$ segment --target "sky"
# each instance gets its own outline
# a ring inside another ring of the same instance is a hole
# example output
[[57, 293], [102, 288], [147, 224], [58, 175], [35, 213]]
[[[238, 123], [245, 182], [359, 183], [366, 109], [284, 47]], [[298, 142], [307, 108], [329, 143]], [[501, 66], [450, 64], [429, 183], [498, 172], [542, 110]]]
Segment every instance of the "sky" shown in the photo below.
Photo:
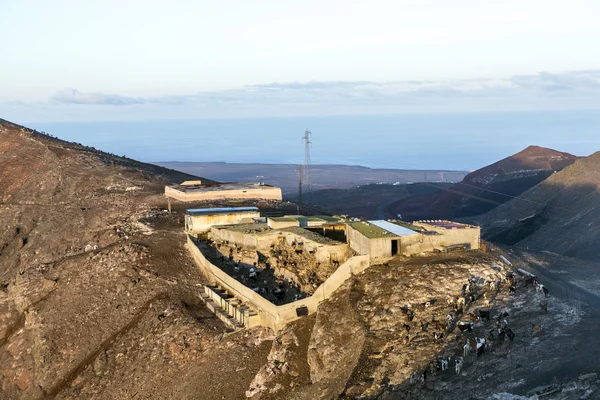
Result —
[[435, 112], [505, 111], [600, 108], [600, 51], [596, 51], [600, 37], [600, 2], [596, 0], [418, 0], [343, 0], [252, 0], [207, 1], [97, 0], [0, 0], [0, 49], [0, 117], [23, 123], [34, 121], [134, 120], [158, 118], [211, 118]]

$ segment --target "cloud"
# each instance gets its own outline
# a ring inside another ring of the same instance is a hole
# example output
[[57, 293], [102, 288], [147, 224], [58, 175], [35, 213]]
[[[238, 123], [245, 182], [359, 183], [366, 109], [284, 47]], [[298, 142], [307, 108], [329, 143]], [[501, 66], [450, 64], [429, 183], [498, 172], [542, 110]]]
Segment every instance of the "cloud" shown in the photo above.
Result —
[[592, 70], [555, 74], [544, 72], [534, 75], [515, 76], [505, 79], [474, 79], [438, 81], [428, 80], [395, 81], [385, 82], [359, 81], [343, 81], [275, 83], [251, 85], [237, 89], [181, 95], [170, 95], [144, 98], [98, 93], [84, 93], [74, 89], [65, 89], [54, 95], [50, 100], [62, 104], [97, 105], [108, 105], [117, 106], [147, 104], [176, 106], [181, 105], [212, 106], [217, 105], [230, 106], [234, 105], [283, 104], [326, 104], [334, 102], [361, 104], [388, 104], [427, 100], [440, 101], [455, 99], [478, 98], [476, 99], [521, 97], [540, 98], [559, 92], [567, 92], [571, 94], [600, 96], [600, 71]]
[[600, 90], [600, 71], [593, 71], [578, 71], [561, 74], [554, 74], [546, 72], [542, 72], [537, 75], [525, 76], [516, 76], [510, 79], [520, 88], [535, 91], [552, 91], [561, 90], [570, 91], [581, 90], [585, 91], [594, 90]]
[[123, 105], [142, 104], [146, 102], [146, 99], [140, 98], [128, 97], [114, 94], [92, 93], [83, 93], [75, 89], [68, 88], [60, 91], [50, 98], [51, 103], [52, 102], [63, 104], [73, 104], [96, 105], [112, 105], [119, 106]]
[[514, 76], [502, 79], [416, 80], [378, 82], [370, 81], [342, 81], [271, 83], [245, 86], [236, 89], [147, 97], [137, 97], [97, 92], [88, 93], [73, 89], [64, 89], [42, 102], [0, 102], [0, 115], [10, 116], [15, 114], [14, 120], [30, 121], [152, 119], [243, 118], [252, 117], [293, 117], [343, 115], [364, 115], [414, 113], [449, 113], [600, 109], [600, 69], [560, 73], [542, 72], [538, 74]]

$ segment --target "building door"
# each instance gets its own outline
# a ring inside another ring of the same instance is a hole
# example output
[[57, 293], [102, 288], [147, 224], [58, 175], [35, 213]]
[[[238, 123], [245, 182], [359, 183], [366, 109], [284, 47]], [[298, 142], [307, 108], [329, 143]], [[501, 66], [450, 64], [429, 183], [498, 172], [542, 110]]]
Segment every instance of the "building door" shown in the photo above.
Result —
[[392, 256], [397, 255], [398, 253], [398, 244], [399, 246], [398, 240], [392, 240], [391, 243], [391, 252]]

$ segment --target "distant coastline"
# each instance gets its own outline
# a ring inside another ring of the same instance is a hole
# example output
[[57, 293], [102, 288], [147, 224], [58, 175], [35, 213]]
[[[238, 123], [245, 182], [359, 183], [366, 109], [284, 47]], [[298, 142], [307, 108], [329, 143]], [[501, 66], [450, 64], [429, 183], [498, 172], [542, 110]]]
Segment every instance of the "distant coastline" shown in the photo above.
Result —
[[[345, 189], [354, 188], [361, 185], [386, 183], [391, 184], [403, 184], [417, 182], [460, 182], [469, 171], [380, 169], [361, 166], [343, 165], [328, 165], [316, 164], [311, 167], [313, 190], [330, 189]], [[228, 163], [220, 162], [158, 162], [154, 164], [199, 176], [203, 176], [220, 181], [261, 181], [281, 187], [284, 195], [288, 197], [295, 197], [298, 192], [298, 179], [297, 164]]]
[[182, 120], [44, 123], [28, 124], [33, 128], [47, 132], [66, 140], [84, 143], [102, 150], [147, 162], [176, 161], [287, 164], [304, 163], [304, 151], [301, 139], [305, 127], [313, 132], [311, 153], [313, 164], [361, 165], [376, 168], [451, 170], [475, 170], [516, 153], [532, 144], [584, 156], [600, 150], [600, 110], [585, 111], [435, 114], [269, 118]]

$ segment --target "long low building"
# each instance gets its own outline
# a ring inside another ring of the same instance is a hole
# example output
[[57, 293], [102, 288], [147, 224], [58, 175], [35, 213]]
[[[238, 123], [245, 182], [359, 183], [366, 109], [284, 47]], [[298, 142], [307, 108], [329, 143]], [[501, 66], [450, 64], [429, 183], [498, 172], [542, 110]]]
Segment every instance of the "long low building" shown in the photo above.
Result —
[[282, 200], [282, 193], [280, 188], [263, 183], [245, 182], [213, 183], [204, 183], [201, 181], [187, 181], [180, 184], [173, 184], [165, 186], [165, 195], [169, 198], [186, 202], [199, 201], [233, 199], [254, 199], [277, 200]]
[[371, 259], [377, 259], [391, 257], [398, 254], [406, 256], [436, 251], [446, 251], [456, 248], [468, 250], [480, 249], [480, 227], [448, 221], [420, 221], [402, 226], [398, 224], [382, 220], [356, 221], [347, 223], [347, 240], [350, 247], [358, 253], [364, 255], [369, 255]]

